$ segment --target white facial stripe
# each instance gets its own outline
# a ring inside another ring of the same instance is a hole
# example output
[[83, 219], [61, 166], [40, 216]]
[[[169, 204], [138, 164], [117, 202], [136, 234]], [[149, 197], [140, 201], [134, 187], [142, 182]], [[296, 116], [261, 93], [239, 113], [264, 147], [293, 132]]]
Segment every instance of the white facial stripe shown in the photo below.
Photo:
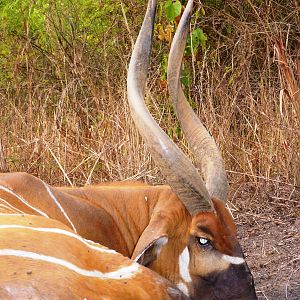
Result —
[[4, 199], [0, 197], [0, 201], [5, 203], [7, 206], [11, 208], [17, 212], [22, 213], [20, 214], [24, 214], [25, 213], [12, 205], [7, 201]]
[[235, 257], [223, 254], [222, 257], [223, 260], [231, 264], [237, 265], [245, 263], [245, 260], [243, 258], [239, 257]]
[[82, 269], [75, 265], [67, 261], [57, 258], [50, 256], [43, 255], [32, 252], [10, 249], [0, 249], [0, 256], [13, 256], [21, 258], [26, 258], [34, 260], [42, 261], [62, 266], [74, 272], [83, 276], [96, 278], [103, 279], [113, 279], [117, 280], [122, 279], [127, 279], [131, 278], [137, 274], [140, 270], [138, 264], [134, 263], [126, 267], [121, 268], [113, 272], [103, 273], [97, 270], [88, 270]]
[[177, 284], [177, 288], [182, 291], [185, 295], [189, 297], [189, 294], [188, 289], [186, 285], [186, 284], [183, 283], [183, 282], [179, 282], [181, 283]]
[[22, 229], [35, 231], [40, 232], [59, 234], [74, 238], [84, 244], [91, 249], [101, 252], [116, 254], [117, 252], [114, 250], [104, 248], [95, 246], [93, 246], [93, 244], [98, 245], [95, 243], [92, 244], [89, 240], [88, 242], [80, 236], [68, 231], [57, 228], [41, 228], [31, 227], [19, 225], [0, 225], [0, 230], [3, 229]]
[[8, 193], [14, 196], [24, 204], [29, 207], [36, 212], [43, 216], [47, 218], [49, 218], [47, 214], [40, 210], [32, 206], [24, 199], [14, 192], [8, 188], [4, 186], [0, 185], [0, 190], [3, 190]]
[[181, 254], [180, 253], [179, 260], [179, 270], [181, 278], [186, 282], [191, 282], [192, 280], [190, 276], [189, 270], [189, 266], [190, 258], [189, 252], [187, 247], [186, 246]]
[[70, 219], [66, 212], [57, 199], [52, 192], [48, 185], [44, 182], [43, 183], [45, 187], [45, 188], [52, 199], [58, 207], [63, 214], [64, 216], [70, 224], [73, 230], [77, 233], [77, 231], [74, 225]]

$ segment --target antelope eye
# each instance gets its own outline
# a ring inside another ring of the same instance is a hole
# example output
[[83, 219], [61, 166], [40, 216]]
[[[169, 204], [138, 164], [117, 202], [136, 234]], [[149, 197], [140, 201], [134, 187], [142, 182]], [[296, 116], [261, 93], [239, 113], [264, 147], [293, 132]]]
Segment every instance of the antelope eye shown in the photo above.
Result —
[[207, 239], [202, 237], [198, 237], [197, 239], [199, 244], [202, 246], [206, 246], [210, 244], [210, 241]]

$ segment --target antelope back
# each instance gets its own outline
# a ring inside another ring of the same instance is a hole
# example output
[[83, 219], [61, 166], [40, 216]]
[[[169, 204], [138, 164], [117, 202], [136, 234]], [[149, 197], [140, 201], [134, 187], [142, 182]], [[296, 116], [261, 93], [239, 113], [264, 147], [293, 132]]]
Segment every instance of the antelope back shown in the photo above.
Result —
[[119, 299], [186, 299], [183, 295], [166, 280], [153, 272], [126, 258], [114, 251], [100, 245], [84, 239], [76, 234], [66, 226], [57, 221], [43, 217], [22, 215], [0, 215], [0, 299], [7, 299]]

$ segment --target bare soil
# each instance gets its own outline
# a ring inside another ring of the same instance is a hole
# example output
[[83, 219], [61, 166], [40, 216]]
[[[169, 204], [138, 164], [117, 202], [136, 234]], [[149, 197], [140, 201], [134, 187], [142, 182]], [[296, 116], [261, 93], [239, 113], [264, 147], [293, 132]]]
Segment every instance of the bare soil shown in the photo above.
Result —
[[239, 237], [243, 247], [247, 260], [255, 279], [257, 294], [259, 299], [279, 300], [283, 299], [296, 300], [300, 300], [300, 193], [300, 189], [291, 186], [279, 181], [274, 181], [270, 184], [260, 183], [243, 183], [232, 189], [233, 191], [229, 205], [235, 218], [239, 233]]

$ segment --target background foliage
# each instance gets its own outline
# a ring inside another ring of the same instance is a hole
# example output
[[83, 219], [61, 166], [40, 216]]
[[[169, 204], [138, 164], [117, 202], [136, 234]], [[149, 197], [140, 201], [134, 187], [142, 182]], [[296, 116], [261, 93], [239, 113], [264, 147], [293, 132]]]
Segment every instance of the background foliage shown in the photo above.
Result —
[[[4, 149], [4, 164], [9, 171], [28, 171], [53, 184], [67, 183], [76, 185], [107, 180], [141, 179], [152, 182], [163, 182], [161, 177], [131, 121], [126, 98], [126, 72], [133, 44], [141, 24], [147, 1], [71, 0], [0, 0], [0, 135]], [[299, 182], [299, 121], [287, 93], [281, 92], [287, 86], [279, 73], [273, 46], [274, 40], [282, 36], [287, 49], [290, 64], [293, 68], [299, 48], [300, 21], [298, 1], [216, 1], [208, 0], [201, 3], [196, 1], [192, 23], [184, 60], [182, 82], [190, 102], [220, 146], [232, 182], [266, 179], [278, 180], [292, 183]], [[185, 1], [158, 1], [158, 7], [152, 58], [146, 101], [152, 113], [172, 139], [188, 153], [187, 146], [168, 100], [166, 81], [166, 70], [169, 47]]]

